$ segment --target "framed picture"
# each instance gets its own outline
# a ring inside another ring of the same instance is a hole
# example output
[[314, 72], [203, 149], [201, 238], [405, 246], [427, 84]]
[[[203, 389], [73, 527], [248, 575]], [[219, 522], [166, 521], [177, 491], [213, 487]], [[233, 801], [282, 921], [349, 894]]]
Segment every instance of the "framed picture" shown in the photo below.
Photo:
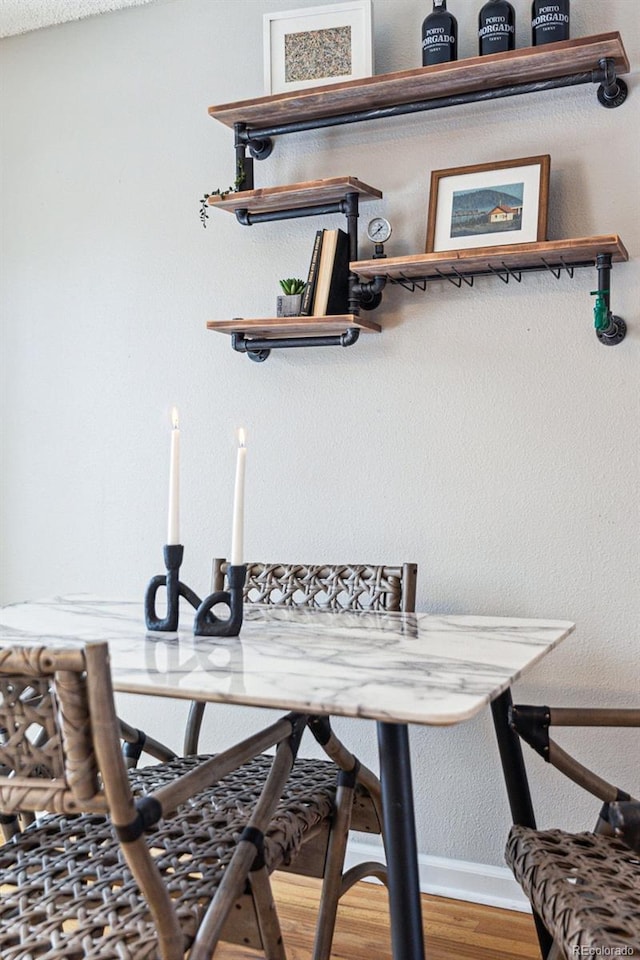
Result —
[[426, 246], [426, 253], [531, 242], [538, 242], [546, 240], [550, 155], [539, 156], [433, 171], [431, 177]]
[[264, 14], [264, 53], [265, 91], [269, 95], [370, 76], [373, 72], [371, 0], [351, 0], [347, 2]]

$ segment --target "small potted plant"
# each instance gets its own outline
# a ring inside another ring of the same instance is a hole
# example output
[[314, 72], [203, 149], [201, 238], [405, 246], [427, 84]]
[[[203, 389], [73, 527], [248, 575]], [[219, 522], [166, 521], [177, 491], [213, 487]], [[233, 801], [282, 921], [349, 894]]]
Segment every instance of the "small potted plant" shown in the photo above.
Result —
[[279, 282], [284, 294], [277, 296], [277, 317], [284, 317], [299, 316], [300, 314], [303, 293], [306, 285], [305, 281], [299, 278], [288, 278], [279, 280]]

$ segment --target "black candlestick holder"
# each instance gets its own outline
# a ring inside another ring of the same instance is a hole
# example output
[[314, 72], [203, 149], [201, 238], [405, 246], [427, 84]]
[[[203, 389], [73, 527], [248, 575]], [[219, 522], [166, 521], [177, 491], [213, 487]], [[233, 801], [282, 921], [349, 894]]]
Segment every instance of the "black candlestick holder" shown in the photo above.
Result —
[[[145, 595], [145, 617], [147, 629], [151, 631], [163, 631], [174, 632], [178, 629], [179, 615], [179, 597], [183, 596], [195, 610], [200, 606], [201, 600], [190, 588], [179, 580], [179, 570], [183, 559], [184, 547], [179, 544], [165, 545], [163, 549], [166, 574], [153, 577], [148, 584]], [[158, 617], [156, 611], [156, 596], [160, 586], [166, 586], [166, 613], [164, 618]]]
[[[209, 637], [235, 636], [239, 634], [243, 618], [243, 590], [246, 577], [246, 565], [230, 565], [227, 572], [229, 591], [218, 591], [201, 600], [198, 595], [179, 579], [179, 570], [183, 559], [184, 547], [178, 544], [164, 546], [164, 560], [167, 574], [154, 576], [149, 582], [145, 594], [145, 620], [148, 631], [167, 632], [177, 632], [179, 620], [179, 598], [183, 596], [196, 612], [194, 623], [194, 634]], [[162, 618], [158, 616], [156, 610], [156, 595], [161, 586], [166, 586], [166, 615]], [[212, 611], [215, 605], [225, 603], [229, 608], [229, 617], [225, 619], [218, 618]]]
[[[194, 624], [194, 633], [199, 636], [218, 637], [230, 637], [239, 635], [243, 619], [243, 590], [245, 582], [247, 569], [246, 565], [230, 565], [227, 570], [228, 590], [215, 592], [203, 600], [197, 609]], [[212, 612], [213, 607], [221, 603], [226, 604], [229, 609], [229, 618], [221, 619]]]

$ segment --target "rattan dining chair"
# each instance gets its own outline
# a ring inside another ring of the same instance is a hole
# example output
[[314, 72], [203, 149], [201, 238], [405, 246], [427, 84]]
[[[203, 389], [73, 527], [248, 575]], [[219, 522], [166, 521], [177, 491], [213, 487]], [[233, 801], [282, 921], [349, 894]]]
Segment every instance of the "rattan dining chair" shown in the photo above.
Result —
[[[262, 948], [268, 960], [286, 960], [270, 888], [269, 874], [282, 865], [285, 854], [313, 824], [314, 813], [300, 809], [295, 816], [277, 805], [281, 791], [289, 778], [306, 717], [290, 715], [216, 757], [173, 762], [128, 773], [121, 751], [106, 644], [97, 643], [71, 649], [21, 646], [0, 648], [0, 813], [10, 818], [20, 811], [50, 811], [0, 846], [0, 957], [4, 960], [179, 960], [210, 960], [218, 940], [226, 939]], [[263, 789], [256, 800], [254, 778], [237, 772], [254, 757], [261, 766]], [[275, 757], [265, 757], [262, 752], [275, 746]], [[325, 797], [325, 809], [331, 809], [332, 796]]]
[[[331, 761], [303, 758], [297, 758], [295, 769], [302, 782], [308, 785], [307, 802], [316, 807], [329, 793], [333, 801], [325, 819], [312, 834], [307, 831], [302, 846], [286, 868], [298, 874], [324, 878], [312, 960], [329, 960], [339, 900], [358, 880], [372, 876], [386, 882], [386, 866], [369, 860], [343, 872], [349, 830], [374, 834], [382, 833], [381, 793], [379, 779], [349, 751], [334, 733], [327, 718], [310, 718], [309, 728]], [[409, 563], [398, 566], [344, 565], [310, 565], [255, 562], [248, 564], [244, 593], [245, 604], [325, 609], [414, 612], [418, 565]], [[205, 703], [192, 702], [185, 737], [185, 756], [196, 755]], [[218, 558], [213, 561], [212, 591], [223, 590], [228, 566], [226, 559]], [[255, 769], [256, 791], [261, 783], [261, 773], [254, 761], [246, 767], [248, 776]], [[286, 788], [282, 804], [288, 805]]]
[[511, 727], [545, 759], [576, 784], [604, 803], [592, 832], [571, 833], [560, 829], [538, 830], [520, 825], [512, 827], [507, 843], [506, 859], [550, 937], [541, 937], [542, 958], [567, 960], [579, 956], [640, 956], [640, 804], [625, 791], [608, 782], [571, 756], [550, 737], [549, 728], [558, 726], [591, 727], [640, 727], [640, 710], [627, 709], [561, 708], [514, 706], [511, 712]]
[[[168, 747], [129, 724], [121, 718], [117, 719], [126, 768], [135, 768], [143, 753], [152, 759], [163, 762], [175, 759], [177, 755]], [[35, 820], [35, 814], [28, 810], [23, 810], [18, 814], [0, 814], [0, 833], [5, 840], [19, 833]], [[21, 692], [22, 707], [28, 707], [35, 712], [40, 693], [38, 687], [28, 686]], [[47, 738], [47, 730], [41, 727], [32, 739], [34, 747], [43, 748]], [[6, 731], [0, 728], [0, 738], [6, 735]], [[0, 763], [0, 777], [4, 769]]]

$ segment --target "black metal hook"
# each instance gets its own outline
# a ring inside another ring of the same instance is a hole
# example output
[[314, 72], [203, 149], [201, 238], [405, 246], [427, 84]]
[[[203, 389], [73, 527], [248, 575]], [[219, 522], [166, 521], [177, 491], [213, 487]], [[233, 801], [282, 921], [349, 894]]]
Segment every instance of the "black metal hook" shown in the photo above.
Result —
[[459, 289], [461, 288], [462, 284], [462, 279], [456, 279], [450, 275], [442, 273], [439, 268], [436, 268], [436, 272], [438, 276], [442, 279], [446, 279]]
[[492, 274], [500, 279], [503, 283], [508, 284], [510, 278], [508, 272], [504, 276], [500, 270], [495, 268], [491, 263], [487, 263], [488, 268]]
[[474, 279], [473, 275], [468, 276], [461, 273], [454, 267], [456, 266], [451, 265], [450, 269], [460, 280], [470, 287], [473, 287], [474, 283]]
[[507, 265], [503, 260], [502, 262], [502, 266], [508, 275], [512, 278], [519, 284], [522, 280], [522, 272], [514, 270]]
[[456, 288], [461, 289], [463, 282], [470, 287], [473, 287], [474, 283], [474, 277], [466, 275], [458, 271], [452, 264], [450, 267], [453, 275], [444, 273], [438, 268], [436, 268], [436, 273], [441, 279], [445, 279], [452, 283]]

